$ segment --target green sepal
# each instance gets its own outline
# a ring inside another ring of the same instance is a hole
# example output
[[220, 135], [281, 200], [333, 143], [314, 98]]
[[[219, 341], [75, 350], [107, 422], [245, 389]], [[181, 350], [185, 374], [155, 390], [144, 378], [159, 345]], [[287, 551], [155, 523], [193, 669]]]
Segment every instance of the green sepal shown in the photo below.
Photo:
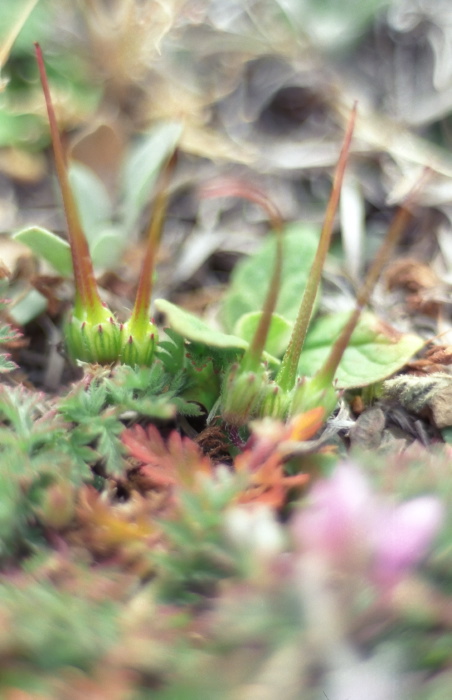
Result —
[[89, 319], [73, 315], [66, 325], [65, 333], [68, 350], [72, 359], [90, 363], [105, 364], [117, 362], [119, 358], [121, 333], [119, 325], [110, 311], [105, 307], [103, 317], [96, 323]]
[[133, 320], [130, 320], [121, 326], [120, 361], [124, 364], [131, 366], [150, 366], [154, 360], [155, 352], [158, 341], [158, 330], [154, 323], [149, 320], [145, 329], [140, 329], [140, 333], [135, 330], [137, 323], [133, 324]]
[[320, 376], [315, 376], [311, 378], [304, 377], [300, 379], [292, 392], [292, 398], [290, 410], [291, 417], [308, 411], [314, 408], [321, 407], [325, 408], [325, 416], [329, 416], [336, 407], [338, 400], [338, 392], [334, 387], [331, 382], [326, 383], [324, 378]]
[[221, 412], [225, 421], [229, 424], [237, 426], [244, 425], [251, 417], [255, 416], [266, 386], [268, 382], [268, 374], [264, 368], [260, 367], [258, 371], [246, 371], [242, 370], [239, 364], [233, 364], [224, 380], [221, 402]]
[[290, 412], [292, 397], [293, 392], [288, 392], [284, 390], [275, 382], [269, 382], [263, 389], [263, 390], [258, 410], [259, 417], [269, 417], [281, 420], [285, 420]]

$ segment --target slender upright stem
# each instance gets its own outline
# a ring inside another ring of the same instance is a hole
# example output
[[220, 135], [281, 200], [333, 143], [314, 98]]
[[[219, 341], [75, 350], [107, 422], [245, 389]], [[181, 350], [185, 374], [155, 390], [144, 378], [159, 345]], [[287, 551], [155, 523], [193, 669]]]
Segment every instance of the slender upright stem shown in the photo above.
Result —
[[204, 187], [201, 192], [202, 197], [220, 197], [233, 196], [248, 200], [260, 206], [267, 214], [270, 224], [276, 235], [276, 241], [275, 262], [272, 275], [262, 309], [260, 319], [252, 340], [241, 361], [241, 368], [245, 371], [253, 371], [259, 367], [270, 327], [273, 313], [276, 307], [282, 276], [283, 252], [283, 220], [279, 210], [263, 191], [251, 184], [235, 179], [224, 178], [216, 181], [211, 185]]
[[249, 370], [256, 369], [259, 365], [262, 359], [262, 354], [264, 350], [271, 323], [273, 313], [276, 307], [281, 282], [283, 257], [282, 220], [273, 223], [273, 229], [276, 235], [276, 246], [274, 267], [271, 280], [263, 306], [259, 322], [252, 340], [242, 359], [242, 366], [243, 370]]
[[82, 317], [87, 311], [91, 316], [91, 321], [96, 322], [96, 315], [102, 315], [103, 306], [98, 291], [88, 245], [81, 225], [75, 200], [70, 186], [65, 157], [50, 93], [41, 47], [36, 43], [35, 48], [40, 77], [45, 98], [51, 134], [56, 170], [61, 190], [68, 229], [68, 234], [71, 250], [76, 291], [74, 313], [75, 317]]
[[424, 179], [424, 175], [406, 198], [404, 202], [398, 209], [381, 246], [367, 274], [364, 282], [357, 296], [356, 307], [351, 313], [350, 318], [332, 347], [330, 352], [324, 364], [316, 374], [317, 378], [327, 385], [332, 383], [340, 362], [358, 322], [364, 307], [367, 303], [383, 268], [387, 263], [396, 245], [412, 216], [411, 206], [419, 190], [420, 185]]
[[163, 227], [168, 203], [168, 188], [174, 169], [177, 157], [175, 152], [168, 161], [159, 179], [153, 210], [148, 230], [145, 256], [142, 264], [135, 301], [130, 321], [129, 330], [133, 333], [145, 332], [149, 321], [149, 314], [153, 285], [153, 275], [156, 257]]
[[306, 285], [297, 317], [289, 344], [282, 361], [281, 367], [276, 380], [277, 384], [284, 390], [288, 391], [292, 389], [296, 380], [299, 359], [305, 340], [319, 286], [324, 264], [330, 245], [335, 215], [339, 200], [342, 183], [347, 162], [355, 123], [357, 108], [355, 103], [351, 113], [334, 177], [332, 190], [328, 204], [316, 254]]

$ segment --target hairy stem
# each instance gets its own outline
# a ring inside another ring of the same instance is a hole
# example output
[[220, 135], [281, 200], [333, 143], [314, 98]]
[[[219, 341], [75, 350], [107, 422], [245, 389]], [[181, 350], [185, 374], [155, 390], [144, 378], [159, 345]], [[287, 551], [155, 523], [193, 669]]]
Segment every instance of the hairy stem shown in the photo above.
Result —
[[338, 162], [334, 176], [332, 190], [328, 204], [316, 254], [307, 282], [290, 341], [282, 362], [276, 381], [283, 390], [290, 391], [295, 384], [299, 359], [305, 340], [321, 278], [322, 271], [329, 248], [334, 224], [334, 219], [338, 204], [345, 170], [347, 162], [355, 123], [357, 108], [355, 104], [351, 112]]

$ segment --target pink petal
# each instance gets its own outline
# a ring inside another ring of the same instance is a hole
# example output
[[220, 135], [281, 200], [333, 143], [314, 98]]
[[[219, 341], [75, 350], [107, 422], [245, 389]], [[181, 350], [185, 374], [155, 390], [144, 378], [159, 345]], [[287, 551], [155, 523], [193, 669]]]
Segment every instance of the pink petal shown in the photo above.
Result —
[[432, 496], [426, 496], [414, 499], [391, 508], [383, 508], [379, 518], [379, 525], [376, 529], [374, 537], [374, 566], [377, 579], [388, 582], [398, 579], [418, 563], [427, 553], [433, 539], [441, 526], [444, 514], [442, 505], [438, 499]]
[[292, 528], [296, 541], [301, 549], [313, 549], [337, 557], [361, 543], [366, 531], [369, 531], [375, 509], [374, 499], [367, 481], [359, 469], [350, 463], [343, 463], [338, 466], [331, 477], [316, 484], [310, 494], [309, 505], [295, 516]]

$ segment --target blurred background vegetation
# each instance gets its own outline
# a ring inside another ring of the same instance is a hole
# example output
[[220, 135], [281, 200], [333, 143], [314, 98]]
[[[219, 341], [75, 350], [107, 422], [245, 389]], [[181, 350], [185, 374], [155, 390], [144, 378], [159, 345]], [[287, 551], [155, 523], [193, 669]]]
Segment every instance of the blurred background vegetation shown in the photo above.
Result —
[[[103, 258], [103, 271], [115, 269], [123, 281], [120, 293], [128, 297], [127, 284], [137, 276], [130, 243], [137, 243], [144, 220], [136, 212], [150, 199], [152, 179], [166, 151], [177, 138], [181, 152], [161, 262], [160, 293], [170, 296], [197, 289], [202, 298], [186, 302], [203, 307], [210, 297], [199, 289], [213, 290], [226, 279], [236, 256], [253, 249], [265, 223], [256, 208], [222, 200], [199, 203], [196, 189], [215, 175], [233, 174], [259, 184], [268, 190], [287, 220], [321, 221], [346, 118], [355, 99], [359, 104], [359, 116], [338, 226], [342, 231], [342, 247], [334, 249], [353, 286], [376, 248], [395, 204], [401, 200], [426, 166], [432, 173], [419, 199], [420, 213], [406, 238], [410, 254], [432, 261], [448, 284], [447, 268], [452, 256], [450, 233], [451, 198], [452, 11], [447, 0], [430, 3], [420, 0], [333, 0], [142, 0], [79, 0], [75, 2], [3, 0], [0, 10], [0, 46], [4, 45], [0, 102], [0, 232], [8, 233], [33, 223], [64, 234], [48, 158], [49, 133], [33, 53], [33, 40], [41, 43], [48, 67], [53, 95], [71, 159], [80, 166], [73, 178], [90, 225], [96, 227], [99, 218], [118, 234], [117, 253], [105, 254], [114, 236], [107, 237], [98, 257]], [[19, 253], [4, 243], [4, 262], [14, 270]], [[21, 20], [25, 20], [10, 50], [6, 50]], [[127, 265], [121, 265], [125, 247]]]
[[[32, 42], [42, 45], [62, 133], [73, 164], [72, 179], [89, 239], [97, 245], [96, 272], [115, 312], [131, 303], [142, 256], [142, 235], [152, 198], [152, 185], [166, 154], [178, 143], [179, 156], [159, 264], [156, 296], [166, 296], [206, 315], [222, 293], [236, 259], [256, 249], [268, 225], [258, 208], [229, 199], [200, 201], [199, 189], [218, 175], [233, 175], [266, 189], [287, 220], [321, 223], [347, 118], [355, 100], [360, 110], [321, 305], [332, 310], [352, 308], [357, 286], [384, 233], [394, 209], [427, 167], [431, 176], [419, 195], [418, 210], [402, 241], [401, 253], [428, 262], [436, 277], [427, 283], [432, 303], [448, 302], [452, 267], [452, 4], [447, 0], [239, 0], [1, 0], [0, 5], [0, 258], [10, 275], [11, 316], [27, 337], [20, 364], [29, 368], [27, 379], [49, 391], [59, 390], [63, 371], [56, 347], [61, 319], [73, 290], [9, 235], [24, 226], [39, 225], [65, 236], [50, 150], [49, 131]], [[334, 640], [334, 625], [322, 632], [329, 602], [341, 602], [334, 592], [302, 591], [292, 535], [272, 516], [225, 512], [237, 483], [210, 481], [197, 491], [178, 491], [179, 522], [165, 522], [166, 551], [159, 551], [160, 506], [135, 490], [129, 500], [102, 499], [83, 484], [76, 498], [60, 458], [49, 466], [62, 478], [49, 493], [50, 504], [37, 499], [50, 483], [41, 474], [45, 441], [61, 445], [68, 426], [55, 423], [55, 414], [42, 408], [40, 394], [22, 401], [3, 395], [4, 434], [22, 435], [25, 470], [11, 480], [7, 463], [1, 479], [8, 509], [1, 512], [17, 564], [7, 548], [0, 601], [0, 695], [7, 700], [76, 700], [83, 698], [187, 700], [272, 700], [277, 697], [338, 700], [408, 698], [440, 700], [450, 697], [450, 522], [429, 564], [428, 583], [410, 577], [399, 598], [382, 608], [366, 598], [370, 586], [357, 590], [340, 590], [348, 604], [344, 637]], [[446, 448], [429, 458], [418, 445], [403, 459], [369, 458], [365, 465], [390, 492], [410, 497], [432, 490], [450, 501], [450, 456]], [[88, 438], [71, 431], [84, 449], [113, 402], [100, 414], [97, 394], [103, 391], [92, 377], [92, 392], [83, 385], [66, 402], [67, 416], [83, 414]], [[382, 289], [373, 298], [381, 317], [405, 331], [420, 321], [391, 290]], [[437, 334], [436, 319], [422, 318], [429, 335]], [[441, 328], [445, 344], [452, 325], [445, 313]], [[50, 520], [56, 509], [68, 522]]]

